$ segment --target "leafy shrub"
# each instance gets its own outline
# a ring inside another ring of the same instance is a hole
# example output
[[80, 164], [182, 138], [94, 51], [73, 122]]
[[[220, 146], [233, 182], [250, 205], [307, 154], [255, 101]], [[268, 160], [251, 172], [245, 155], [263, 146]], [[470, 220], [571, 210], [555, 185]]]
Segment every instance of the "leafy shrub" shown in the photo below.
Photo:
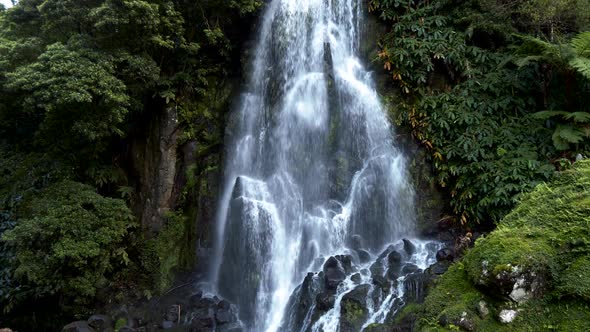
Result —
[[[448, 190], [455, 220], [471, 226], [482, 223], [490, 226], [499, 221], [515, 204], [519, 195], [530, 190], [553, 175], [555, 168], [563, 168], [565, 160], [573, 160], [578, 153], [586, 153], [588, 145], [588, 90], [587, 34], [581, 33], [569, 43], [543, 42], [529, 34], [541, 34], [549, 27], [550, 38], [558, 39], [558, 27], [579, 28], [590, 12], [573, 10], [582, 4], [576, 0], [562, 0], [556, 8], [568, 8], [567, 14], [539, 12], [534, 4], [543, 1], [535, 0], [507, 3], [490, 0], [451, 1], [431, 1], [370, 0], [369, 6], [390, 28], [380, 39], [380, 50], [377, 57], [401, 94], [396, 116], [399, 123], [410, 126], [413, 135], [428, 151], [437, 175], [437, 183]], [[514, 52], [522, 42], [522, 34], [534, 47], [524, 46], [529, 52], [526, 57], [522, 50]], [[534, 18], [538, 21], [533, 25], [525, 24]]]
[[96, 294], [97, 289], [108, 285], [108, 278], [114, 267], [126, 263], [128, 259], [125, 247], [122, 242], [129, 229], [133, 225], [131, 212], [122, 200], [107, 198], [100, 195], [90, 186], [71, 181], [62, 181], [48, 187], [35, 196], [23, 207], [25, 218], [18, 220], [14, 228], [4, 233], [2, 240], [15, 250], [14, 275], [20, 284], [28, 285], [37, 297], [63, 296], [69, 301], [83, 303], [93, 298]]

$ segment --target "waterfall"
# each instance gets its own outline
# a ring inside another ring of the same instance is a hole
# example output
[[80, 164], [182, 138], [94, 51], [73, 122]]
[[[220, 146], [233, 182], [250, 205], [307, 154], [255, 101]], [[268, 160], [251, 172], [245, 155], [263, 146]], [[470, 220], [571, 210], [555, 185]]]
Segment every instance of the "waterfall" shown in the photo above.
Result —
[[[237, 305], [241, 320], [250, 331], [289, 331], [288, 315], [290, 299], [301, 291], [301, 282], [309, 271], [317, 271], [331, 254], [352, 253], [351, 248], [362, 246], [373, 258], [392, 243], [413, 235], [415, 219], [413, 211], [413, 190], [407, 179], [404, 157], [394, 143], [393, 132], [371, 77], [359, 58], [360, 29], [363, 25], [362, 0], [274, 0], [268, 4], [264, 14], [246, 88], [237, 107], [229, 120], [223, 190], [218, 207], [215, 255], [211, 269], [211, 277], [217, 292]], [[355, 287], [349, 277], [337, 288], [335, 308], [312, 323], [310, 310], [303, 330], [328, 331], [338, 319], [337, 307], [347, 291]], [[398, 287], [392, 287], [379, 308], [377, 303], [370, 304], [372, 313], [366, 322], [377, 321], [392, 308]], [[363, 273], [361, 283], [371, 279], [371, 274]], [[373, 288], [367, 286], [367, 292], [374, 292]]]

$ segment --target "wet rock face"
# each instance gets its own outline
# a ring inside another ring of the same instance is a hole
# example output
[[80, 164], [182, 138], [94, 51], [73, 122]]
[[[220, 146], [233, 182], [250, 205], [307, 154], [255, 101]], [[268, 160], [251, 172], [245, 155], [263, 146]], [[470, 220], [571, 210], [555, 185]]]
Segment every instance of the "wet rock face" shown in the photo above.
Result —
[[[409, 317], [402, 329], [397, 329], [392, 324], [396, 314], [408, 302], [421, 302], [424, 298], [426, 285], [435, 275], [422, 270], [429, 264], [435, 263], [436, 250], [441, 247], [438, 243], [402, 241], [401, 240], [383, 250], [373, 261], [361, 263], [357, 256], [353, 261], [352, 256], [344, 255], [333, 256], [327, 259], [319, 273], [309, 273], [292, 295], [282, 323], [280, 331], [290, 332], [299, 331], [325, 330], [329, 326], [334, 329], [334, 323], [338, 324], [339, 331], [344, 332], [360, 331], [364, 325], [368, 324], [365, 331], [412, 331], [415, 318]], [[369, 319], [379, 311], [381, 312], [375, 322]], [[364, 250], [360, 248], [350, 250], [354, 254]], [[314, 279], [319, 285], [311, 288]], [[385, 321], [385, 324], [372, 324], [379, 321]]]
[[349, 273], [353, 272], [352, 261], [352, 257], [348, 255], [341, 255], [337, 256], [333, 256], [328, 259], [324, 265], [323, 269], [325, 284], [326, 289], [330, 290], [335, 291], [338, 286], [346, 277]]
[[404, 298], [407, 303], [411, 302], [422, 303], [425, 297], [425, 288], [426, 284], [430, 279], [430, 277], [421, 271], [417, 271], [406, 276], [404, 283], [404, 292], [405, 290]]
[[403, 239], [403, 247], [406, 254], [410, 256], [414, 254], [416, 252], [416, 248], [414, 244], [409, 240], [407, 239]]

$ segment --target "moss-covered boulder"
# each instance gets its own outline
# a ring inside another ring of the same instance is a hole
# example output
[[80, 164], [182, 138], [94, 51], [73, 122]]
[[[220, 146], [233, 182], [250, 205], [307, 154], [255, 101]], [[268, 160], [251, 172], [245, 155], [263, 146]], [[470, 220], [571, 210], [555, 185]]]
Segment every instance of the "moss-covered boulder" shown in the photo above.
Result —
[[362, 284], [343, 296], [341, 303], [341, 310], [340, 331], [347, 332], [360, 331], [364, 323], [368, 317], [368, 310], [366, 307], [366, 298], [370, 288], [369, 284]]

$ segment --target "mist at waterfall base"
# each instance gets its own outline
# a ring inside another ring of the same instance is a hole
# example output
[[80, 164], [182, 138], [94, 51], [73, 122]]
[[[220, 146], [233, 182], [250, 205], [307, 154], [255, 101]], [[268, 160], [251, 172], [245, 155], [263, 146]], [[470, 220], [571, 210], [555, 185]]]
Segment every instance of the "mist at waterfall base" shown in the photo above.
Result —
[[[395, 144], [393, 131], [374, 87], [371, 76], [358, 58], [360, 32], [363, 26], [362, 0], [274, 0], [268, 4], [261, 23], [257, 45], [250, 69], [248, 85], [228, 125], [228, 150], [225, 163], [224, 186], [218, 207], [216, 248], [211, 266], [211, 280], [216, 292], [236, 305], [241, 324], [247, 331], [337, 331], [345, 329], [360, 331], [370, 324], [382, 322], [403, 305], [404, 279], [433, 263], [438, 244], [433, 242], [401, 239], [414, 237], [414, 192], [407, 178], [404, 157]], [[341, 302], [356, 293], [356, 300], [365, 302], [362, 323], [341, 320]]]

